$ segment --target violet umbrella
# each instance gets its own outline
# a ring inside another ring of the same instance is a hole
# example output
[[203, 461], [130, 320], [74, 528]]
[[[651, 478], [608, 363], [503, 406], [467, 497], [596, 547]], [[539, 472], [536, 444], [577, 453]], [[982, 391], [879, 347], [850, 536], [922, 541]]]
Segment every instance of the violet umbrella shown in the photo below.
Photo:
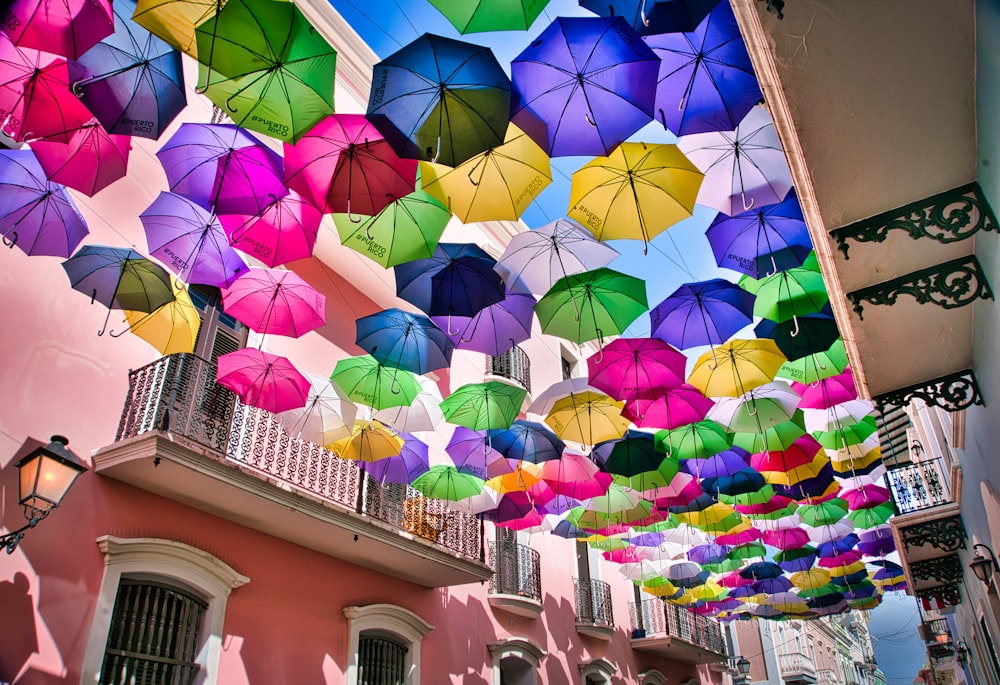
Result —
[[606, 155], [653, 118], [656, 80], [659, 58], [646, 46], [622, 17], [558, 17], [523, 51], [511, 63], [512, 86], [511, 120], [538, 143], [551, 157], [573, 155]]
[[110, 0], [61, 0], [55, 3], [48, 0], [13, 0], [5, 5], [3, 31], [17, 45], [44, 51], [71, 59], [78, 58], [99, 41], [113, 33], [114, 19]]
[[206, 209], [219, 214], [255, 214], [286, 195], [288, 190], [284, 182], [284, 170], [282, 158], [247, 131], [234, 125], [216, 124], [184, 123], [159, 150], [156, 154], [164, 168], [171, 191], [190, 198]]
[[110, 134], [94, 119], [72, 132], [66, 142], [60, 140], [61, 136], [53, 140], [42, 138], [30, 142], [30, 147], [49, 180], [91, 196], [126, 175], [131, 141], [129, 136]]
[[248, 348], [221, 355], [217, 361], [217, 383], [235, 392], [244, 404], [277, 413], [305, 406], [310, 388], [310, 381], [293, 367], [288, 359], [256, 349]]
[[455, 429], [445, 449], [446, 452], [459, 472], [486, 479], [514, 472], [514, 468], [504, 455], [490, 445], [487, 431], [474, 430], [458, 425]]
[[323, 213], [296, 193], [291, 191], [286, 195], [254, 215], [226, 214], [218, 217], [231, 245], [244, 253], [261, 261], [269, 266], [274, 267], [311, 256], [317, 239]]
[[17, 246], [27, 254], [69, 257], [89, 231], [83, 217], [64, 187], [48, 180], [42, 167], [31, 150], [0, 150], [0, 236], [5, 244], [11, 247]]
[[132, 0], [114, 0], [115, 32], [67, 65], [73, 91], [101, 123], [109, 133], [138, 136], [155, 140], [187, 105], [180, 52], [131, 20], [136, 5]]
[[151, 255], [157, 257], [185, 282], [209, 285], [222, 288], [230, 285], [249, 268], [238, 254], [228, 243], [217, 218], [191, 199], [171, 192], [162, 192], [140, 216], [145, 232]]
[[[439, 243], [431, 258], [415, 260], [398, 265], [394, 268], [397, 294], [431, 316], [458, 316], [471, 317], [487, 306], [497, 303], [504, 299], [505, 293], [500, 275], [493, 269], [496, 261], [481, 248], [471, 243]], [[451, 333], [450, 326], [444, 330]]]
[[[719, 1], [713, 11], [691, 31], [663, 33], [646, 37], [645, 42], [661, 60], [656, 95], [656, 118], [669, 130], [679, 136], [712, 131], [733, 130], [762, 96], [751, 61], [730, 4]], [[666, 2], [659, 5], [680, 4], [675, 2]]]
[[399, 157], [377, 129], [361, 114], [335, 114], [322, 120], [293, 145], [286, 143], [284, 147], [285, 178], [289, 188], [298, 192], [324, 213], [346, 213], [350, 216], [376, 214], [393, 202], [413, 192], [416, 182], [417, 161]]
[[696, 387], [684, 383], [663, 393], [659, 393], [652, 399], [641, 399], [626, 404], [622, 412], [623, 416], [642, 428], [673, 429], [703, 420], [714, 404], [713, 400], [706, 398]]
[[258, 333], [279, 335], [297, 338], [326, 324], [325, 296], [292, 271], [260, 268], [248, 270], [222, 291], [222, 296], [225, 312], [242, 322]]
[[367, 474], [380, 484], [393, 483], [408, 484], [429, 470], [429, 450], [428, 445], [409, 433], [401, 433], [404, 442], [399, 454], [365, 464], [364, 469]]
[[509, 351], [519, 343], [530, 339], [536, 299], [531, 294], [511, 292], [508, 287], [503, 300], [483, 308], [472, 317], [451, 316], [437, 316], [431, 318], [446, 334], [456, 348], [479, 352], [498, 357]]
[[754, 295], [721, 278], [701, 282], [685, 283], [650, 311], [652, 335], [681, 349], [704, 345], [717, 345], [723, 343], [752, 321]]
[[884, 556], [896, 550], [894, 539], [889, 525], [883, 525], [870, 530], [861, 532], [857, 548], [864, 556]]

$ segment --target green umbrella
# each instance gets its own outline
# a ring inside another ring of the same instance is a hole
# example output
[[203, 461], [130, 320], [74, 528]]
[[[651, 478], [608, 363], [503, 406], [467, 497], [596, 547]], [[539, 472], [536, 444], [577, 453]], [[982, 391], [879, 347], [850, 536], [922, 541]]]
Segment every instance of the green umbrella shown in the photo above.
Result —
[[719, 501], [727, 504], [744, 506], [759, 505], [768, 503], [775, 495], [773, 488], [770, 484], [766, 484], [758, 490], [746, 493], [742, 493], [734, 495], [718, 494]]
[[839, 450], [848, 446], [861, 443], [877, 431], [877, 423], [874, 416], [868, 416], [857, 423], [846, 425], [832, 431], [817, 431], [813, 435], [824, 448], [834, 450]]
[[847, 514], [848, 509], [847, 504], [844, 500], [837, 498], [833, 498], [816, 504], [806, 504], [799, 507], [798, 513], [803, 523], [816, 527], [835, 523], [843, 519]]
[[763, 544], [756, 542], [752, 542], [732, 547], [726, 554], [727, 558], [733, 560], [745, 560], [758, 557], [764, 557], [767, 552]]
[[333, 218], [341, 243], [386, 268], [413, 260], [431, 257], [451, 216], [447, 207], [424, 190], [418, 190], [393, 202], [374, 217], [363, 217], [361, 221], [349, 214], [334, 214]]
[[525, 30], [529, 28], [548, 3], [548, 0], [430, 0], [431, 4], [438, 9], [461, 34], [480, 32]]
[[435, 465], [414, 480], [412, 486], [429, 498], [453, 501], [459, 501], [480, 494], [486, 481], [472, 475], [460, 472], [452, 465]]
[[368, 354], [339, 360], [330, 378], [352, 401], [369, 406], [377, 410], [400, 406], [409, 406], [420, 392], [420, 387], [415, 375], [407, 371], [384, 366]]
[[796, 317], [817, 312], [828, 302], [829, 298], [821, 273], [805, 268], [792, 268], [761, 279], [757, 285], [753, 312], [755, 316], [759, 316], [779, 323], [790, 320]]
[[895, 513], [892, 504], [885, 503], [874, 507], [855, 510], [848, 513], [846, 517], [854, 523], [856, 529], [867, 529], [884, 524]]
[[199, 62], [199, 89], [239, 125], [288, 142], [294, 142], [323, 118], [333, 113], [335, 51], [292, 3], [269, 0], [228, 0], [220, 11], [195, 29]]
[[440, 407], [447, 421], [459, 425], [475, 430], [502, 429], [509, 428], [520, 412], [526, 393], [525, 389], [497, 381], [489, 381], [484, 383], [463, 385], [440, 403]]
[[838, 375], [843, 372], [849, 363], [842, 339], [837, 339], [828, 350], [807, 355], [794, 361], [785, 362], [779, 369], [776, 375], [802, 383], [814, 383], [826, 378]]
[[535, 307], [543, 332], [580, 344], [594, 339], [602, 341], [605, 337], [620, 334], [630, 324], [648, 309], [645, 281], [605, 268], [593, 270], [563, 277], [539, 300]]
[[655, 448], [678, 460], [695, 459], [705, 459], [730, 448], [731, 444], [729, 436], [724, 428], [713, 421], [706, 420], [669, 430], [660, 430], [655, 435]]
[[769, 427], [761, 431], [735, 433], [732, 438], [733, 444], [753, 453], [768, 451], [784, 451], [805, 434], [804, 421], [801, 410], [796, 410], [792, 419]]

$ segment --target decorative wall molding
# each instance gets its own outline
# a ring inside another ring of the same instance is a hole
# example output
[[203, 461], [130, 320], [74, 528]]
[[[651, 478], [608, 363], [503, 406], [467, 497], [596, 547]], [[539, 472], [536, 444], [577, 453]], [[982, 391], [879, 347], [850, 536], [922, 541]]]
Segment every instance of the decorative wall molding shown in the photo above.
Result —
[[911, 575], [915, 581], [924, 580], [935, 580], [943, 584], [957, 584], [962, 581], [964, 569], [957, 553], [946, 556], [938, 557], [920, 561], [913, 561], [908, 564]]
[[915, 597], [921, 600], [926, 608], [943, 608], [951, 606], [955, 606], [962, 602], [958, 584], [946, 584], [914, 591]]
[[973, 371], [969, 369], [960, 371], [916, 384], [877, 395], [873, 399], [883, 414], [891, 407], [906, 407], [915, 399], [923, 400], [928, 406], [936, 406], [950, 412], [958, 412], [975, 405], [985, 405]]
[[955, 552], [959, 549], [966, 549], [967, 534], [960, 516], [949, 517], [909, 526], [900, 530], [901, 535], [905, 548], [918, 547], [929, 545], [945, 552]]

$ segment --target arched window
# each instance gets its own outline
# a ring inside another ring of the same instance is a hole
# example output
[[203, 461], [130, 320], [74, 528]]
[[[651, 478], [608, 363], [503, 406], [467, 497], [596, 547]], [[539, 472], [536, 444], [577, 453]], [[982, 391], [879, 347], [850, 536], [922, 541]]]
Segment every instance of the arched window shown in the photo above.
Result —
[[422, 639], [433, 627], [413, 612], [399, 606], [388, 604], [373, 604], [362, 606], [350, 606], [343, 609], [349, 627], [346, 679], [348, 685], [420, 685], [420, 647]]
[[666, 685], [668, 681], [667, 677], [660, 671], [654, 668], [639, 673], [639, 685]]
[[537, 673], [540, 661], [546, 656], [546, 652], [524, 638], [510, 637], [487, 645], [492, 657], [494, 669], [493, 685], [537, 685]]
[[609, 661], [601, 657], [579, 665], [581, 676], [581, 685], [611, 685], [611, 679], [617, 671], [617, 667]]

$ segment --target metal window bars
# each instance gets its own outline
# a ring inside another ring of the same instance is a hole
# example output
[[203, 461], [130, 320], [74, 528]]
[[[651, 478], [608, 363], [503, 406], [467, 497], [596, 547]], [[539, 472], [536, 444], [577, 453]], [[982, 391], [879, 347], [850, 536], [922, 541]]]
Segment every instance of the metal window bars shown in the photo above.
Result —
[[489, 544], [491, 561], [494, 569], [494, 574], [490, 582], [490, 594], [505, 594], [526, 597], [540, 602], [542, 598], [540, 576], [540, 554], [527, 545], [503, 541], [497, 542], [491, 541]]

